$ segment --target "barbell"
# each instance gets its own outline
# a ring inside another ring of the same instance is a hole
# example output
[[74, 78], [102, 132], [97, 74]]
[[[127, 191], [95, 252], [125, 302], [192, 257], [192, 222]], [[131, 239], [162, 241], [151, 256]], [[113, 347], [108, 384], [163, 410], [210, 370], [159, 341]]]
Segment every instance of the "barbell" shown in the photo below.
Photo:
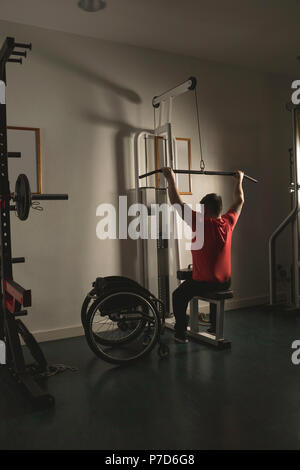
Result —
[[27, 219], [29, 215], [30, 209], [32, 205], [32, 200], [68, 200], [68, 194], [32, 194], [29, 181], [25, 174], [20, 174], [16, 181], [15, 187], [15, 191], [12, 197], [15, 205], [14, 208], [19, 219], [23, 221]]
[[[207, 175], [216, 175], [229, 176], [233, 176], [237, 173], [235, 172], [215, 171], [193, 170], [176, 170], [176, 169], [172, 171], [176, 174]], [[141, 175], [139, 175], [139, 179], [142, 179], [147, 177], [158, 173], [162, 173], [162, 169], [157, 169]], [[258, 183], [258, 180], [248, 175], [244, 174], [244, 178], [256, 183]]]

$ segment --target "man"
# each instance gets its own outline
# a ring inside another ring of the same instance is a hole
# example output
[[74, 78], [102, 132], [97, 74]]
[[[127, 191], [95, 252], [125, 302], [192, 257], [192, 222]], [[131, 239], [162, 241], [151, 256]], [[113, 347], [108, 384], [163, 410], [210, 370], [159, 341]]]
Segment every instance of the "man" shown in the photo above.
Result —
[[[233, 203], [229, 210], [222, 216], [222, 198], [216, 194], [210, 193], [203, 197], [200, 203], [204, 205], [204, 243], [201, 249], [192, 249], [193, 269], [193, 275], [191, 280], [187, 280], [180, 285], [173, 293], [173, 311], [176, 319], [175, 330], [175, 342], [184, 343], [188, 342], [186, 335], [186, 331], [188, 320], [186, 315], [186, 311], [189, 301], [195, 296], [211, 291], [220, 291], [229, 289], [230, 285], [231, 267], [231, 243], [232, 233], [242, 209], [244, 202], [244, 194], [242, 186], [244, 174], [242, 171], [237, 171], [234, 177], [235, 181], [233, 196]], [[176, 185], [174, 173], [171, 168], [163, 168], [162, 171], [168, 183], [168, 192], [171, 205], [178, 204], [182, 210], [182, 214], [184, 214], [184, 204], [178, 192]], [[213, 304], [211, 311], [211, 327], [208, 331], [215, 335], [216, 325], [216, 312]], [[196, 218], [203, 215], [194, 211], [192, 213], [192, 228], [194, 232], [196, 226]]]

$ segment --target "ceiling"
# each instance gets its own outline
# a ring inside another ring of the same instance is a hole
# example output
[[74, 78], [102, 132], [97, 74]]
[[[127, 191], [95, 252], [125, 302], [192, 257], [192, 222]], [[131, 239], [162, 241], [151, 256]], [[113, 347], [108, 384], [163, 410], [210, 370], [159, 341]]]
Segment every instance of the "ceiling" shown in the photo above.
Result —
[[300, 78], [300, 61], [295, 58], [300, 55], [300, 0], [113, 0], [107, 0], [107, 9], [94, 13], [84, 12], [77, 7], [77, 0], [0, 0], [0, 19], [8, 21], [108, 40], [116, 42], [192, 56], [214, 61], [234, 64]]

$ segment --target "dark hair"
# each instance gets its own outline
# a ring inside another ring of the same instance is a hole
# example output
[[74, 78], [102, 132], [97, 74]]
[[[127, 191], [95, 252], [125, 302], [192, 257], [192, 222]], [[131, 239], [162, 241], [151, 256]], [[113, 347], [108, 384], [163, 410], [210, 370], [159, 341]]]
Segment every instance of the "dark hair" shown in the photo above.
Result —
[[223, 204], [222, 201], [222, 197], [214, 193], [209, 193], [202, 198], [200, 202], [200, 203], [205, 205], [205, 210], [209, 212], [209, 213], [218, 217], [221, 213]]

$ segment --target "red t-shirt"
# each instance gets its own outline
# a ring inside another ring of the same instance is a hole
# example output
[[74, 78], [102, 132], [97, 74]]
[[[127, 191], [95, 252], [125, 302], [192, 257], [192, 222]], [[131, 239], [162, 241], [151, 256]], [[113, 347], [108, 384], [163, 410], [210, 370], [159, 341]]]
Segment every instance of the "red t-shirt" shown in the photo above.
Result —
[[[226, 214], [222, 215], [220, 219], [216, 218], [204, 217], [204, 243], [202, 248], [197, 250], [191, 250], [193, 262], [193, 279], [198, 281], [215, 282], [225, 282], [231, 277], [231, 243], [232, 233], [240, 214], [230, 209]], [[196, 217], [203, 217], [200, 213], [193, 211], [192, 228], [195, 233], [196, 227]]]

